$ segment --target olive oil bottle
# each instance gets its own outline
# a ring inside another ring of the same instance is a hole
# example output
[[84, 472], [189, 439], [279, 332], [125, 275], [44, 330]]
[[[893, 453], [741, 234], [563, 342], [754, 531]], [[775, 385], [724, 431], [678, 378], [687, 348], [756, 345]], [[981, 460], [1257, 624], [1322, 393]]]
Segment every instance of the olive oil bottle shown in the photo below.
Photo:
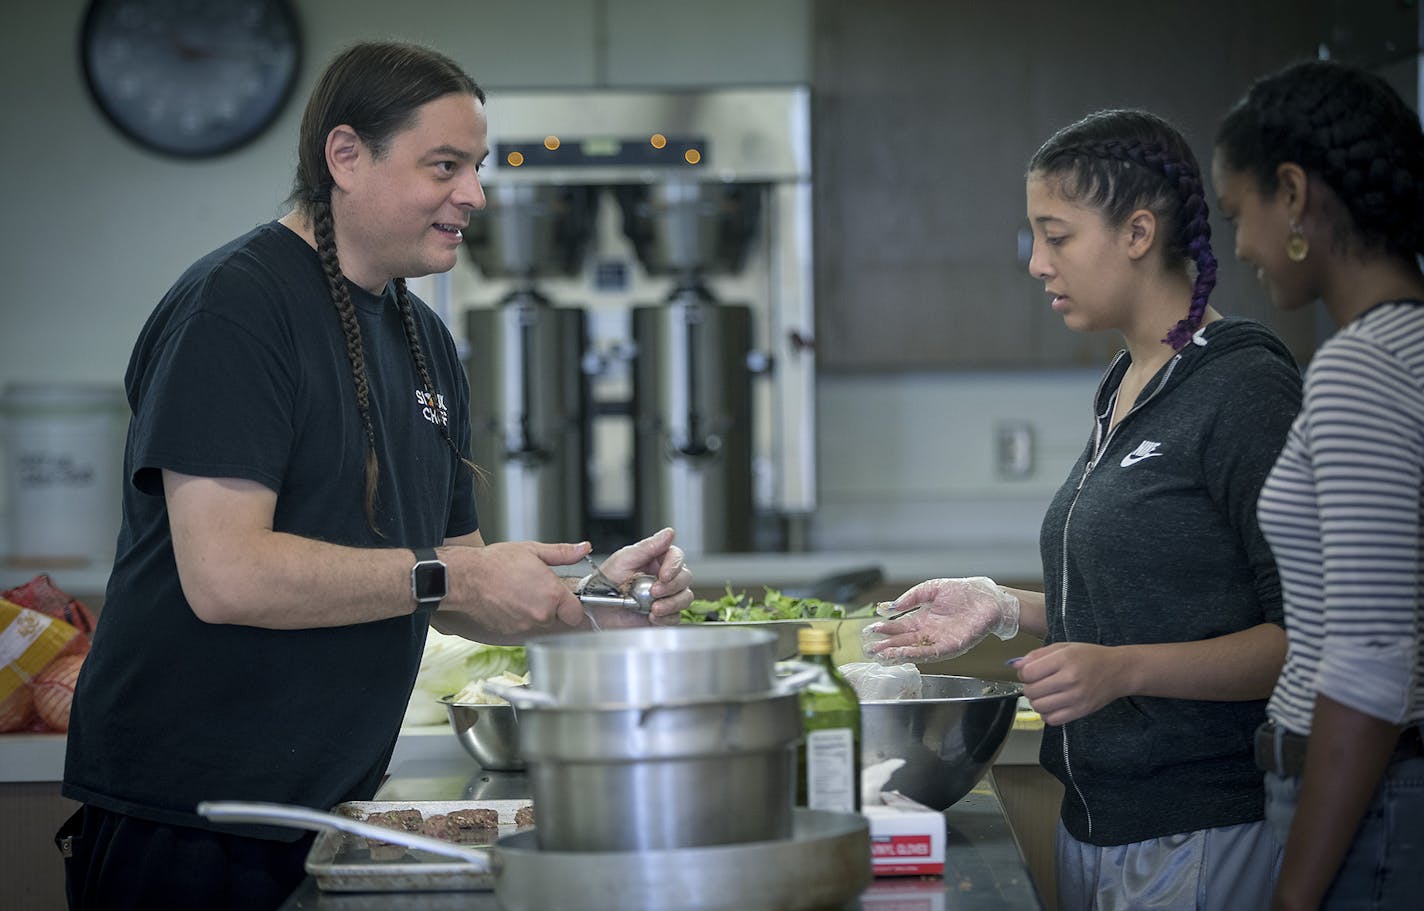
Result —
[[798, 748], [797, 777], [797, 805], [817, 809], [851, 812], [860, 811], [860, 766], [861, 732], [859, 700], [853, 688], [837, 670], [832, 658], [833, 637], [829, 629], [803, 628], [798, 631], [798, 649], [802, 661], [821, 666], [823, 672], [800, 692], [800, 707], [804, 737]]

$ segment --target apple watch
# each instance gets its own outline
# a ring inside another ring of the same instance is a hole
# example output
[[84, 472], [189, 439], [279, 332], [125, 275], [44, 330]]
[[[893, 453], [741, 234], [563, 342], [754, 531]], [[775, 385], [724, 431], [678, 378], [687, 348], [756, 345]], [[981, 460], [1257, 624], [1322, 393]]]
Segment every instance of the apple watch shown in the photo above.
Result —
[[448, 577], [446, 564], [440, 560], [432, 547], [412, 548], [417, 561], [411, 571], [411, 588], [413, 597], [417, 605], [438, 608], [440, 602], [448, 593]]

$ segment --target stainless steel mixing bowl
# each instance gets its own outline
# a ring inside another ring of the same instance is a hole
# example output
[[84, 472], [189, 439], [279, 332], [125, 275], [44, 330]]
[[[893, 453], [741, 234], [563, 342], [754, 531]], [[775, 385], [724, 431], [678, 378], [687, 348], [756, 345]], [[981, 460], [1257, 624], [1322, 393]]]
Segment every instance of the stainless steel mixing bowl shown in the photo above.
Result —
[[439, 700], [447, 706], [450, 724], [460, 743], [484, 769], [499, 771], [523, 771], [526, 765], [519, 752], [518, 718], [517, 710], [510, 704], [471, 704], [454, 702], [450, 695]]
[[1002, 748], [1014, 722], [1021, 685], [959, 676], [923, 675], [923, 697], [918, 699], [861, 701], [862, 768], [893, 758], [906, 760], [885, 785], [885, 790], [894, 790], [932, 809], [944, 811], [969, 792], [986, 772]]

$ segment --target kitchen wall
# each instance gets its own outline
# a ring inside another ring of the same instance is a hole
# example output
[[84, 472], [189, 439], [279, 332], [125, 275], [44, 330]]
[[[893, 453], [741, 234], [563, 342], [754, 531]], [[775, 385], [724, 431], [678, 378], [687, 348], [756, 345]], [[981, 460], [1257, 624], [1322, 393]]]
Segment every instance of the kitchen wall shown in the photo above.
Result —
[[[133, 146], [105, 122], [87, 97], [76, 51], [86, 0], [52, 0], [43, 4], [7, 4], [0, 16], [0, 107], [6, 114], [5, 140], [0, 146], [1, 271], [7, 279], [0, 303], [0, 382], [120, 382], [131, 344], [148, 312], [177, 274], [196, 257], [252, 226], [281, 214], [302, 104], [323, 62], [352, 39], [391, 37], [431, 43], [457, 59], [492, 92], [491, 118], [500, 87], [678, 85], [809, 82], [815, 0], [524, 0], [517, 4], [464, 0], [296, 0], [305, 36], [305, 59], [293, 99], [275, 126], [250, 146], [218, 159], [190, 163], [158, 157]], [[803, 542], [815, 549], [940, 551], [1005, 546], [1030, 554], [1021, 567], [1031, 576], [1039, 513], [1085, 437], [1095, 370], [1016, 373], [821, 374], [818, 388], [820, 508], [804, 528]], [[473, 295], [478, 272], [462, 264], [451, 281], [456, 310]], [[1026, 459], [1027, 471], [1010, 478], [999, 469], [998, 455], [1005, 450]], [[1029, 149], [985, 150], [1022, 159]]]
[[[671, 0], [527, 0], [515, 4], [476, 0], [410, 0], [397, 4], [367, 0], [294, 0], [304, 33], [304, 60], [292, 100], [277, 123], [252, 145], [217, 159], [195, 162], [170, 160], [139, 149], [110, 127], [88, 98], [78, 57], [78, 40], [88, 0], [56, 0], [43, 4], [5, 4], [0, 13], [0, 106], [6, 113], [5, 141], [0, 146], [1, 225], [0, 268], [8, 279], [0, 303], [0, 383], [98, 382], [120, 384], [132, 343], [148, 313], [177, 275], [197, 257], [255, 225], [280, 215], [295, 163], [295, 140], [303, 104], [322, 66], [336, 50], [357, 39], [394, 38], [432, 44], [455, 58], [491, 93], [491, 117], [503, 87], [685, 85], [804, 82], [809, 78], [810, 0], [725, 0], [716, 4]], [[462, 264], [453, 276], [456, 304], [472, 296], [477, 270]], [[8, 548], [0, 530], [0, 555]]]
[[7, 279], [0, 336], [0, 381], [35, 380], [118, 381], [140, 324], [169, 284], [193, 259], [259, 222], [279, 216], [295, 164], [295, 140], [303, 102], [323, 64], [337, 49], [357, 39], [389, 37], [429, 43], [452, 55], [492, 92], [504, 86], [805, 81], [808, 76], [808, 0], [727, 0], [714, 5], [676, 0], [523, 0], [516, 4], [471, 0], [294, 0], [306, 37], [301, 78], [281, 119], [252, 145], [218, 159], [190, 162], [162, 158], [135, 147], [106, 123], [88, 97], [78, 59], [78, 39], [87, 0], [54, 0], [43, 4], [6, 4], [0, 15], [0, 105], [6, 116], [5, 141], [0, 146], [4, 238], [0, 262]]

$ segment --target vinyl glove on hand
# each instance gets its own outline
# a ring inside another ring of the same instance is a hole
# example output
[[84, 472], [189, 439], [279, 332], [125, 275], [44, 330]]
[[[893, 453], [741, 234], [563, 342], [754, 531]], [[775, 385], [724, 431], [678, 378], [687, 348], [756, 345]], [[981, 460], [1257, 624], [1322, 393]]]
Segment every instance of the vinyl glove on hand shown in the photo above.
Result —
[[865, 644], [865, 652], [881, 663], [892, 664], [908, 661], [918, 663], [946, 659], [963, 654], [991, 633], [1002, 639], [1012, 638], [1018, 631], [1020, 607], [1018, 599], [1001, 588], [989, 577], [965, 577], [928, 580], [912, 587], [891, 604], [877, 609], [879, 613], [892, 616], [908, 610], [914, 612], [865, 627], [864, 635], [885, 637]]
[[[655, 599], [649, 617], [653, 623], [674, 624], [679, 622], [681, 611], [691, 605], [694, 596], [690, 587], [692, 574], [685, 564], [684, 551], [673, 544], [674, 530], [665, 528], [653, 535], [617, 550], [602, 563], [599, 570], [615, 585], [623, 586], [638, 574], [644, 573], [657, 577], [650, 590]], [[629, 625], [643, 616], [631, 611], [616, 609], [617, 613], [606, 616], [600, 608], [596, 621], [601, 626]]]

